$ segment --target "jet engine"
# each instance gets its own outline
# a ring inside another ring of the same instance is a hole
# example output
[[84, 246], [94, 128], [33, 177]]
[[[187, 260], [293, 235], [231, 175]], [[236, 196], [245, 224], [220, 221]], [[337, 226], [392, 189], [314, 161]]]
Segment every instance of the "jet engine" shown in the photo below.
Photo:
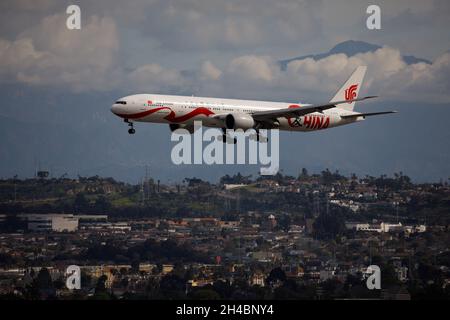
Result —
[[254, 127], [255, 126], [255, 122], [252, 116], [244, 113], [231, 113], [233, 114], [228, 114], [225, 119], [225, 124], [227, 129], [241, 129], [246, 130]]

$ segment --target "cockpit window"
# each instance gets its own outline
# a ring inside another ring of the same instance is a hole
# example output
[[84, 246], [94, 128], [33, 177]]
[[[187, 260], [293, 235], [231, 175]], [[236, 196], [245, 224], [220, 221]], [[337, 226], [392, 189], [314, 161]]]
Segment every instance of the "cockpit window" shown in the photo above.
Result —
[[125, 105], [128, 103], [125, 101], [116, 101], [115, 104], [121, 104]]

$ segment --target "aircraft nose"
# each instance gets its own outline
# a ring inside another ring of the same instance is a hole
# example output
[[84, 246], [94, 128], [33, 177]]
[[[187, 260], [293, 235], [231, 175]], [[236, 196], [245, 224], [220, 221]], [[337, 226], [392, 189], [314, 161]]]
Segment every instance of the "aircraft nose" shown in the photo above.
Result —
[[119, 106], [117, 104], [113, 104], [111, 107], [111, 112], [117, 115], [117, 114], [119, 111]]
[[123, 114], [126, 111], [127, 107], [127, 100], [126, 100], [123, 98], [114, 102], [114, 103], [111, 108], [111, 112], [117, 115]]

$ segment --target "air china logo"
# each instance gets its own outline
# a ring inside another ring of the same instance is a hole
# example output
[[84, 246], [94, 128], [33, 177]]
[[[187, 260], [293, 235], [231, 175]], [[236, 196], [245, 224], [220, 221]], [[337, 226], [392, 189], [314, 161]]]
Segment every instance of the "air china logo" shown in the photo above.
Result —
[[288, 122], [291, 127], [303, 127], [307, 129], [311, 129], [318, 130], [328, 128], [328, 127], [330, 123], [330, 117], [328, 116], [316, 115], [310, 115], [312, 116], [307, 116], [295, 118], [290, 118], [289, 117]]
[[[287, 118], [288, 123], [290, 127], [303, 127], [309, 129], [323, 129], [328, 128], [328, 127], [330, 123], [330, 118], [329, 116], [319, 115], [306, 115], [308, 116], [299, 117]], [[289, 108], [298, 108], [301, 106], [297, 105], [290, 105]]]
[[355, 85], [351, 85], [348, 89], [345, 90], [345, 100], [347, 101], [352, 100], [356, 98], [356, 91], [358, 87], [358, 85], [357, 84], [353, 84]]

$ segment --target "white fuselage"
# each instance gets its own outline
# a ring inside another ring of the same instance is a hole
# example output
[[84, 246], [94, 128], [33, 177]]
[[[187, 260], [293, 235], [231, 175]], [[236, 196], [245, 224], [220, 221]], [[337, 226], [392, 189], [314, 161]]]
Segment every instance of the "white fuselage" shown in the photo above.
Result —
[[[261, 101], [182, 96], [149, 94], [137, 94], [124, 97], [115, 102], [111, 109], [114, 114], [131, 122], [135, 121], [144, 122], [190, 125], [196, 120], [201, 120], [203, 125], [208, 127], [225, 128], [224, 122], [219, 115], [238, 114], [246, 114], [250, 115], [255, 112], [289, 108], [300, 108], [309, 104], [301, 104], [278, 102]], [[347, 124], [363, 120], [363, 117], [357, 117], [349, 119], [344, 119], [340, 117], [344, 115], [358, 114], [358, 113], [342, 109], [336, 107], [322, 112], [314, 112], [303, 116], [291, 118], [281, 117], [277, 118], [277, 126], [280, 130], [299, 131], [311, 131], [324, 129]]]

